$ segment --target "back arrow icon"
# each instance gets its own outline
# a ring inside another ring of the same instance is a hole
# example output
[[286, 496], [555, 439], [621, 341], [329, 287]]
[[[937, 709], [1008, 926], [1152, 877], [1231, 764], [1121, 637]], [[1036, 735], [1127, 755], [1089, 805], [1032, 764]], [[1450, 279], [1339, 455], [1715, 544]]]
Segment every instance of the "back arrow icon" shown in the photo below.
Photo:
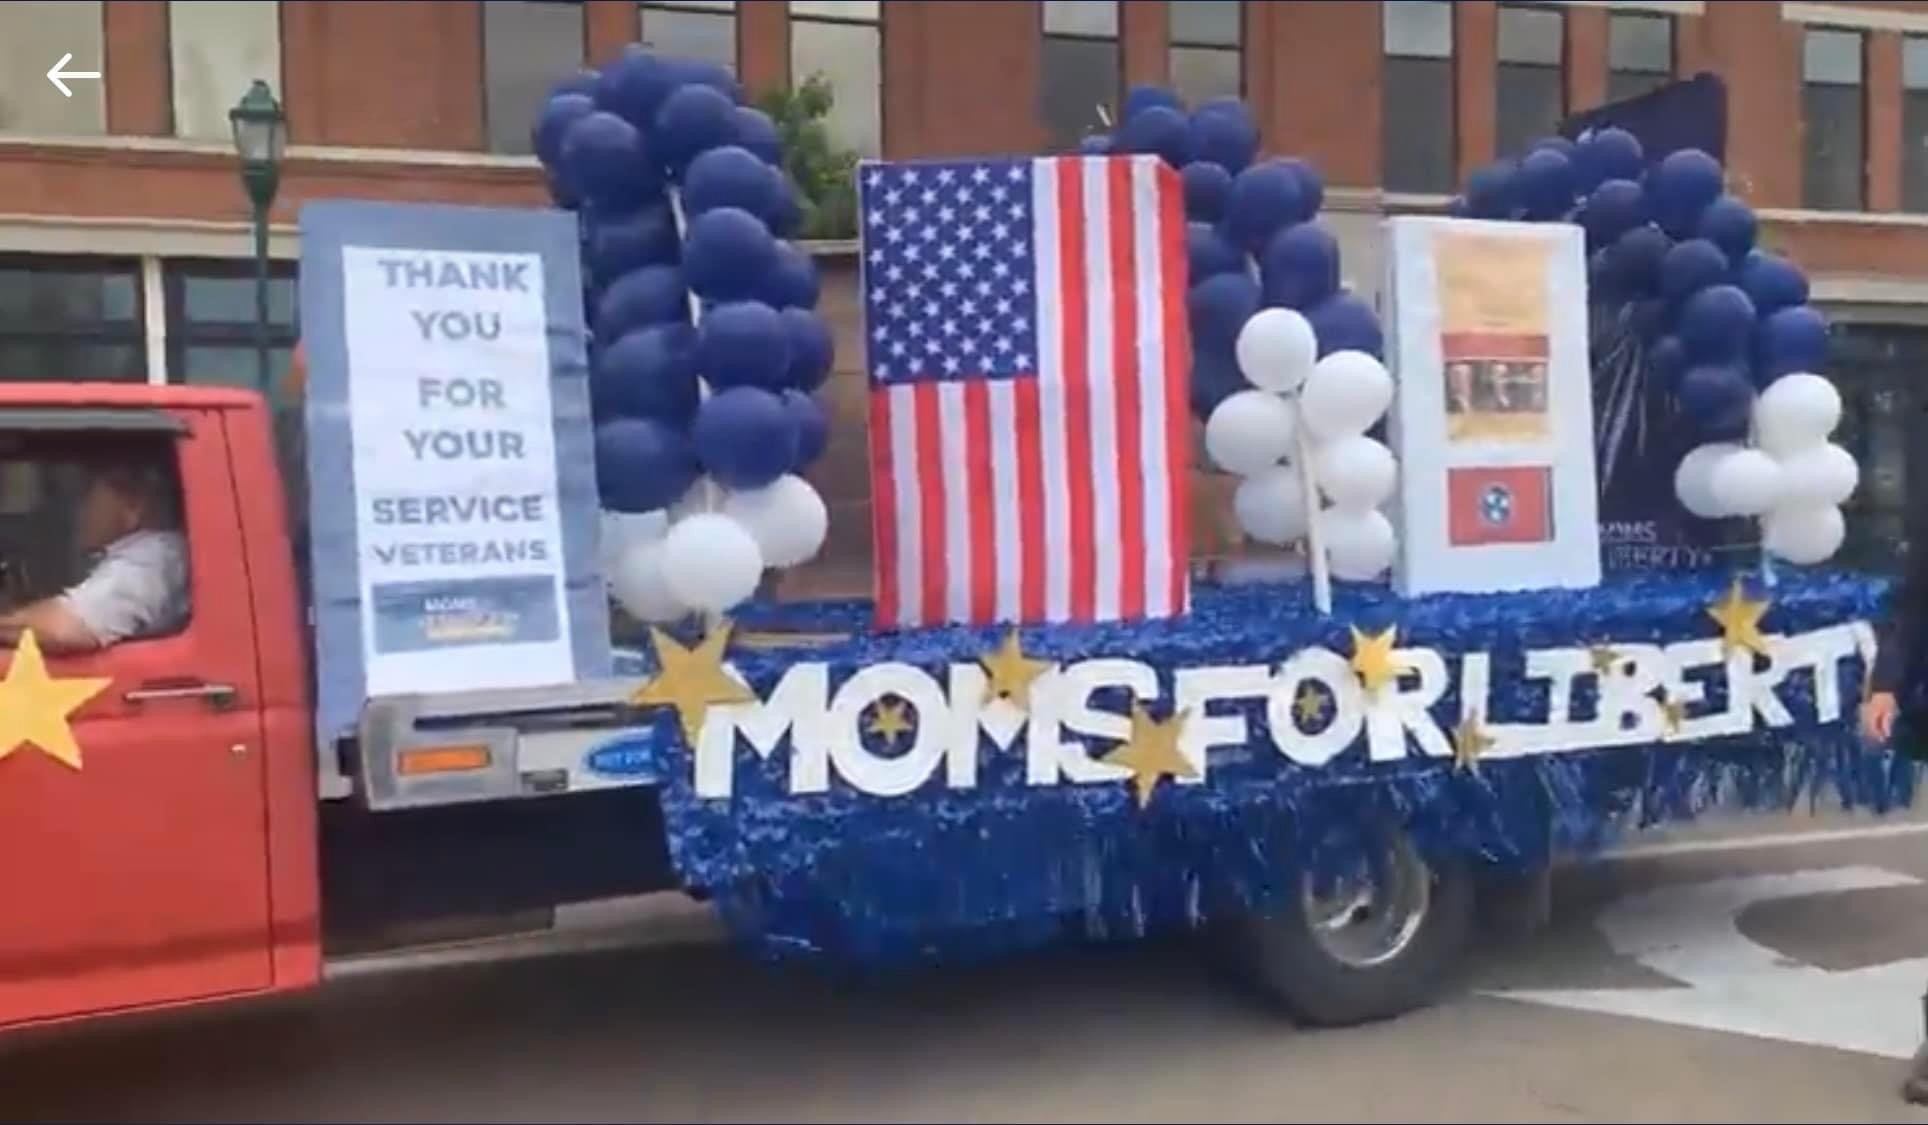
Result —
[[45, 77], [66, 97], [71, 98], [73, 95], [71, 90], [63, 80], [68, 78], [79, 79], [99, 79], [102, 75], [97, 71], [67, 71], [62, 69], [73, 59], [72, 53], [65, 53], [47, 73]]

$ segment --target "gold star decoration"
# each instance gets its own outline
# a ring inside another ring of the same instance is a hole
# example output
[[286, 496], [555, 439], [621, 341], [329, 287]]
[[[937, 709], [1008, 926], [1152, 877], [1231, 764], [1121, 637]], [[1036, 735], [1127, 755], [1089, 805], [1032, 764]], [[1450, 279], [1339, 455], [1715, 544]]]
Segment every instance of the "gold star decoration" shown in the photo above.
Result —
[[1730, 653], [1744, 649], [1763, 657], [1771, 656], [1769, 646], [1760, 626], [1772, 603], [1770, 599], [1752, 599], [1747, 594], [1737, 576], [1722, 599], [1706, 609], [1706, 614], [1722, 627], [1723, 652]]
[[1163, 722], [1154, 720], [1141, 704], [1133, 701], [1130, 719], [1130, 730], [1127, 739], [1102, 759], [1103, 763], [1125, 767], [1132, 772], [1131, 782], [1141, 809], [1148, 805], [1160, 780], [1166, 776], [1195, 780], [1199, 775], [1192, 763], [1180, 752], [1179, 741], [1188, 713], [1182, 710]]
[[1486, 730], [1479, 713], [1475, 712], [1464, 717], [1453, 732], [1453, 742], [1455, 769], [1464, 772], [1476, 771], [1479, 757], [1497, 742]]
[[111, 685], [109, 678], [78, 678], [56, 679], [49, 675], [36, 635], [30, 631], [22, 633], [4, 679], [0, 679], [0, 760], [26, 745], [33, 745], [59, 763], [77, 771], [82, 768], [82, 753], [71, 729], [71, 715]]
[[887, 747], [894, 748], [899, 739], [913, 730], [915, 726], [907, 716], [907, 703], [903, 700], [893, 696], [875, 702], [865, 723], [866, 731], [884, 741]]
[[1397, 626], [1392, 626], [1377, 634], [1366, 634], [1354, 625], [1351, 630], [1353, 653], [1349, 663], [1368, 694], [1376, 694], [1381, 687], [1397, 680], [1406, 667], [1393, 653], [1397, 640]]
[[632, 696], [631, 705], [641, 708], [665, 706], [675, 708], [687, 744], [693, 749], [699, 737], [710, 706], [753, 702], [755, 698], [749, 689], [723, 669], [723, 659], [729, 643], [732, 624], [722, 620], [693, 648], [686, 648], [661, 629], [652, 627], [650, 634], [660, 671]]
[[1051, 662], [1028, 658], [1023, 651], [1018, 630], [1014, 628], [1008, 631], [998, 648], [990, 654], [979, 658], [980, 663], [990, 677], [985, 690], [985, 701], [1006, 700], [1020, 710], [1028, 710], [1030, 688], [1034, 681], [1052, 668]]
[[1597, 676], [1604, 677], [1611, 673], [1614, 665], [1620, 658], [1619, 654], [1611, 645], [1597, 644], [1589, 647], [1588, 652], [1592, 670]]
[[1326, 689], [1309, 680], [1302, 684], [1294, 702], [1296, 717], [1301, 728], [1317, 722], [1325, 713], [1328, 697]]

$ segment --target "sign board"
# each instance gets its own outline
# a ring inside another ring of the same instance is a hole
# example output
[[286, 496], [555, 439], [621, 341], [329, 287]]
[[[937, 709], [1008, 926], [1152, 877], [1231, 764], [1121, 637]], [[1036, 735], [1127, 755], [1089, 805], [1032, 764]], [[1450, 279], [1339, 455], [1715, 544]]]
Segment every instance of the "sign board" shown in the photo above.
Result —
[[1403, 472], [1397, 497], [1402, 532], [1395, 581], [1405, 596], [1448, 591], [1484, 592], [1597, 585], [1600, 572], [1583, 236], [1576, 226], [1404, 217], [1388, 220], [1388, 345], [1400, 383], [1389, 430]]
[[607, 605], [597, 557], [598, 513], [575, 220], [564, 213], [334, 201], [302, 209], [301, 317], [309, 366], [306, 407], [310, 485], [310, 551], [315, 597], [321, 737], [330, 740], [354, 728], [365, 700], [376, 696], [549, 686], [609, 674]]

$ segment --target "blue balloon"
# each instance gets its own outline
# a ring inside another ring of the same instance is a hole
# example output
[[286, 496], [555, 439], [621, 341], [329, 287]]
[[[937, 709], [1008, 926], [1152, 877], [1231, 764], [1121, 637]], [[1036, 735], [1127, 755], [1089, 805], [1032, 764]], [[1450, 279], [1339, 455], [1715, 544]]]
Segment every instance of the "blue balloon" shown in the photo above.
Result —
[[764, 487], [786, 473], [797, 463], [799, 443], [798, 420], [779, 395], [756, 387], [736, 386], [711, 395], [699, 408], [692, 432], [697, 458], [710, 475], [726, 488], [740, 490]]
[[1281, 231], [1268, 244], [1260, 258], [1263, 304], [1304, 311], [1337, 294], [1340, 284], [1340, 251], [1336, 238], [1318, 222], [1303, 222]]
[[1809, 282], [1800, 269], [1781, 256], [1756, 249], [1743, 260], [1739, 273], [1741, 286], [1753, 301], [1760, 315], [1764, 317], [1780, 309], [1805, 304], [1810, 296]]
[[790, 471], [800, 473], [821, 458], [828, 445], [830, 422], [828, 414], [819, 402], [809, 394], [794, 390], [785, 390], [781, 396], [783, 405], [792, 418], [797, 434], [797, 448], [795, 460]]
[[550, 99], [566, 94], [578, 94], [593, 97], [600, 81], [600, 74], [594, 70], [580, 70], [575, 73], [554, 83], [549, 89]]
[[1638, 226], [1626, 232], [1617, 239], [1610, 251], [1613, 272], [1619, 285], [1629, 292], [1637, 294], [1659, 292], [1663, 262], [1674, 244], [1662, 231], [1650, 226]]
[[597, 206], [611, 212], [627, 211], [660, 193], [662, 183], [638, 129], [614, 114], [596, 110], [576, 120], [564, 133], [559, 163], [567, 184]]
[[706, 310], [698, 325], [695, 357], [699, 374], [714, 388], [749, 386], [774, 391], [785, 387], [791, 364], [790, 336], [778, 311], [758, 301], [731, 301]]
[[651, 140], [662, 160], [673, 168], [681, 169], [702, 152], [729, 142], [733, 130], [735, 105], [730, 97], [712, 86], [699, 84], [689, 84], [677, 89], [666, 98], [657, 114]]
[[816, 308], [820, 295], [820, 283], [817, 270], [810, 256], [792, 243], [781, 242], [776, 245], [775, 259], [757, 291], [755, 298], [778, 309], [798, 307], [808, 310]]
[[1702, 213], [1697, 229], [1700, 237], [1716, 245], [1736, 264], [1742, 264], [1754, 248], [1758, 232], [1758, 220], [1754, 211], [1743, 201], [1732, 195], [1722, 195]]
[[672, 210], [666, 205], [646, 206], [630, 215], [596, 222], [589, 227], [590, 238], [585, 256], [594, 277], [613, 279], [645, 266], [673, 264], [679, 256], [680, 240]]
[[596, 106], [593, 98], [581, 93], [562, 93], [552, 97], [545, 105], [532, 130], [532, 148], [545, 167], [554, 167], [561, 158], [563, 140], [569, 128], [577, 122], [595, 111]]
[[1666, 300], [1658, 298], [1635, 299], [1627, 308], [1627, 327], [1641, 339], [1652, 342], [1659, 340], [1668, 330], [1672, 308]]
[[1573, 141], [1557, 135], [1542, 137], [1532, 142], [1528, 147], [1528, 153], [1544, 150], [1551, 150], [1556, 151], [1571, 160], [1577, 152], [1578, 145]]
[[1653, 171], [1649, 179], [1649, 187], [1655, 216], [1665, 231], [1677, 238], [1689, 238], [1696, 232], [1703, 212], [1722, 194], [1723, 174], [1720, 163], [1702, 150], [1684, 149], [1668, 154]]
[[1137, 84], [1128, 89], [1124, 102], [1123, 117], [1127, 122], [1152, 109], [1162, 108], [1178, 111], [1183, 111], [1183, 101], [1172, 90], [1148, 84]]
[[1195, 345], [1199, 351], [1216, 351], [1231, 355], [1240, 330], [1260, 306], [1259, 284], [1244, 273], [1221, 273], [1199, 280], [1191, 286], [1187, 295], [1188, 316]]
[[710, 60], [691, 58], [669, 58], [664, 60], [677, 86], [690, 85], [706, 86], [722, 94], [734, 104], [739, 104], [743, 101], [744, 91], [742, 85], [726, 66]]
[[1192, 222], [1187, 225], [1187, 254], [1190, 282], [1194, 284], [1214, 274], [1227, 273], [1243, 273], [1247, 267], [1247, 257], [1244, 251], [1225, 238], [1217, 227], [1204, 222]]
[[1560, 218], [1571, 210], [1576, 190], [1576, 180], [1571, 161], [1563, 152], [1553, 148], [1541, 148], [1529, 153], [1520, 164], [1518, 176], [1521, 196], [1529, 219], [1542, 221]]
[[1809, 304], [1779, 309], [1761, 321], [1756, 342], [1757, 375], [1764, 385], [1783, 375], [1798, 372], [1818, 373], [1825, 368], [1829, 347], [1829, 333], [1826, 318]]
[[597, 426], [594, 437], [597, 482], [603, 508], [617, 512], [636, 513], [663, 509], [684, 495], [702, 472], [689, 440], [677, 429], [655, 419], [616, 418]]
[[1630, 131], [1611, 126], [1596, 131], [1576, 146], [1574, 153], [1580, 185], [1584, 190], [1613, 179], [1639, 181], [1646, 171], [1646, 160], [1641, 142]]
[[667, 323], [686, 323], [688, 318], [688, 296], [680, 269], [673, 266], [649, 266], [620, 276], [608, 285], [599, 299], [593, 325], [596, 336], [601, 340], [613, 341], [633, 330], [652, 324]]
[[828, 380], [834, 364], [835, 342], [831, 329], [823, 317], [805, 308], [792, 307], [781, 310], [780, 316], [788, 343], [789, 361], [784, 380], [786, 386], [812, 394]]
[[1746, 431], [1754, 395], [1753, 388], [1739, 367], [1728, 364], [1705, 364], [1689, 368], [1680, 379], [1676, 398], [1683, 414], [1703, 440], [1716, 440], [1733, 436], [1736, 424], [1742, 433]]
[[1588, 198], [1582, 221], [1590, 241], [1603, 246], [1612, 243], [1628, 231], [1647, 222], [1649, 215], [1644, 189], [1635, 181], [1617, 179], [1607, 181], [1596, 187]]
[[1717, 284], [1702, 290], [1688, 299], [1680, 314], [1678, 334], [1690, 360], [1696, 363], [1729, 362], [1743, 360], [1752, 341], [1756, 317], [1754, 306], [1741, 289], [1729, 284]]
[[1631, 296], [1621, 283], [1615, 271], [1610, 247], [1595, 250], [1588, 256], [1587, 267], [1588, 300], [1590, 305], [1613, 304], [1617, 305], [1625, 302]]
[[1181, 111], [1167, 106], [1152, 106], [1129, 116], [1117, 136], [1118, 142], [1126, 151], [1157, 155], [1173, 168], [1183, 167], [1190, 158], [1191, 140], [1189, 126]]
[[1468, 177], [1465, 194], [1468, 213], [1473, 218], [1493, 220], [1509, 220], [1522, 204], [1522, 188], [1517, 167], [1513, 162], [1502, 160], [1479, 168]]
[[560, 168], [545, 170], [545, 183], [551, 200], [558, 208], [569, 211], [576, 211], [582, 206], [581, 194], [567, 181]]
[[1195, 160], [1217, 164], [1234, 176], [1248, 167], [1256, 157], [1260, 145], [1259, 131], [1248, 107], [1235, 99], [1207, 103], [1194, 112], [1189, 123], [1192, 150]]
[[688, 215], [694, 216], [721, 207], [737, 207], [767, 222], [777, 212], [778, 198], [786, 186], [777, 170], [744, 147], [733, 145], [724, 145], [702, 152], [691, 161], [684, 177], [682, 198]]
[[1322, 357], [1344, 349], [1360, 351], [1384, 359], [1384, 335], [1378, 316], [1372, 306], [1354, 294], [1341, 291], [1313, 308], [1306, 314], [1318, 341], [1318, 355]]
[[1650, 377], [1677, 394], [1680, 380], [1689, 367], [1685, 346], [1677, 336], [1665, 336], [1658, 340], [1647, 353], [1646, 366]]
[[652, 129], [661, 104], [675, 88], [677, 79], [666, 62], [638, 45], [632, 44], [625, 48], [618, 58], [603, 68], [598, 77], [594, 95], [598, 108], [618, 116], [640, 130]]
[[648, 326], [627, 334], [599, 350], [591, 365], [591, 392], [597, 418], [651, 418], [679, 427], [686, 426], [695, 413], [700, 397], [696, 365], [692, 352], [696, 333], [686, 324]]
[[1289, 158], [1288, 162], [1299, 179], [1305, 220], [1309, 220], [1317, 216], [1322, 208], [1325, 197], [1325, 182], [1323, 176], [1308, 162]]
[[1253, 165], [1235, 176], [1226, 220], [1228, 232], [1236, 242], [1256, 253], [1278, 231], [1310, 217], [1305, 190], [1305, 179], [1291, 161], [1273, 159]]
[[768, 224], [770, 231], [778, 237], [787, 238], [795, 237], [802, 227], [803, 213], [799, 194], [792, 180], [786, 173], [782, 178], [782, 189], [778, 194], [775, 213], [770, 217]]
[[1207, 420], [1218, 405], [1233, 394], [1252, 386], [1239, 369], [1235, 357], [1228, 353], [1202, 351], [1194, 359], [1188, 396], [1192, 413], [1201, 421]]
[[1080, 139], [1079, 148], [1080, 154], [1097, 156], [1110, 155], [1114, 150], [1114, 140], [1110, 134], [1089, 134]]
[[782, 163], [782, 144], [778, 130], [772, 119], [762, 110], [752, 107], [739, 105], [732, 110], [730, 143], [742, 147], [773, 167]]
[[1660, 292], [1663, 297], [1677, 304], [1708, 286], [1719, 284], [1728, 279], [1729, 265], [1726, 255], [1712, 243], [1700, 238], [1676, 244], [1666, 254], [1660, 265]]
[[688, 225], [683, 252], [684, 267], [690, 287], [703, 297], [723, 301], [745, 298], [755, 292], [777, 259], [776, 241], [764, 223], [746, 211], [732, 207], [720, 207], [696, 216]]
[[1187, 219], [1195, 222], [1216, 223], [1223, 219], [1229, 204], [1232, 187], [1232, 175], [1218, 164], [1195, 160], [1183, 168], [1181, 174]]

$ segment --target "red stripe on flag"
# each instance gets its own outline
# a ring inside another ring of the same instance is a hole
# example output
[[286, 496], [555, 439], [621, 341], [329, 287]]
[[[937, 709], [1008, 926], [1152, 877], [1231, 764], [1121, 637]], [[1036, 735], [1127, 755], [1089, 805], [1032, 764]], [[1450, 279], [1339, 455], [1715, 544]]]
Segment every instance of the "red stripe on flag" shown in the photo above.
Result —
[[1069, 557], [1069, 618], [1078, 622], [1095, 619], [1095, 548], [1093, 455], [1090, 429], [1092, 416], [1089, 371], [1088, 279], [1085, 258], [1084, 158], [1069, 158], [1058, 161], [1058, 216], [1060, 278], [1057, 292], [1045, 298], [1058, 300], [1061, 325], [1059, 376], [1064, 390], [1065, 410], [1064, 426], [1067, 470], [1067, 549]]
[[871, 390], [868, 433], [872, 491], [873, 566], [877, 593], [875, 619], [884, 626], [901, 625], [901, 594], [899, 584], [900, 551], [896, 513], [896, 484], [891, 462], [892, 429], [889, 390], [880, 388]]
[[964, 384], [964, 406], [965, 448], [969, 471], [962, 485], [966, 490], [970, 532], [970, 620], [977, 622], [994, 620], [996, 616], [997, 564], [997, 544], [993, 510], [995, 477], [990, 417], [990, 385], [987, 379], [973, 379]]
[[1160, 290], [1163, 302], [1161, 330], [1164, 347], [1164, 413], [1169, 520], [1171, 538], [1170, 613], [1184, 612], [1191, 544], [1189, 489], [1191, 425], [1187, 383], [1192, 359], [1185, 296], [1187, 285], [1186, 226], [1179, 175], [1161, 161], [1156, 167], [1159, 193], [1158, 221], [1161, 263]]
[[1109, 246], [1112, 282], [1112, 379], [1114, 387], [1120, 544], [1103, 547], [1120, 550], [1119, 614], [1128, 620], [1144, 616], [1146, 601], [1145, 487], [1138, 468], [1143, 462], [1138, 309], [1139, 290], [1143, 282], [1137, 272], [1133, 194], [1134, 160], [1118, 159], [1106, 161], [1109, 199]]
[[1019, 514], [1020, 612], [1024, 621], [1035, 622], [1044, 620], [1046, 603], [1045, 558], [1046, 539], [1039, 386], [1037, 378], [1021, 377], [1013, 380]]
[[920, 623], [939, 624], [946, 619], [947, 559], [945, 523], [946, 518], [943, 479], [941, 420], [937, 384], [929, 379], [917, 382], [914, 391], [916, 454], [915, 476], [919, 499], [921, 598]]

